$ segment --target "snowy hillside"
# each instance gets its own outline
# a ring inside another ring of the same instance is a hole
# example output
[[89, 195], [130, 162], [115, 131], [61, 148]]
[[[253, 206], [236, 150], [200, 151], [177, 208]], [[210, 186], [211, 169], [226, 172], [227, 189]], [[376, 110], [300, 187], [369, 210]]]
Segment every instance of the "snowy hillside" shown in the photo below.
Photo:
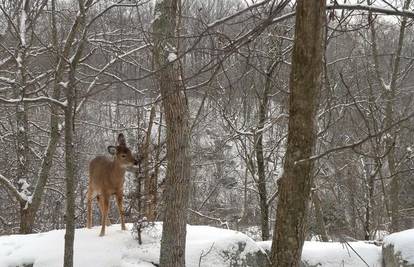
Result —
[[[132, 235], [130, 231], [120, 231], [120, 225], [112, 225], [107, 230], [107, 235], [103, 237], [98, 236], [100, 228], [96, 226], [92, 229], [77, 229], [75, 237], [75, 249], [74, 264], [79, 267], [88, 266], [113, 267], [148, 267], [158, 263], [161, 233], [161, 224], [146, 228], [142, 236], [143, 245], [139, 245]], [[271, 242], [255, 242], [247, 236], [238, 232], [206, 226], [188, 226], [187, 250], [186, 261], [188, 267], [221, 267], [233, 266], [236, 262], [242, 266], [260, 266], [256, 255], [270, 249]], [[39, 234], [0, 236], [0, 267], [17, 266], [24, 264], [34, 263], [34, 267], [53, 267], [62, 266], [63, 258], [64, 230], [56, 230]], [[358, 242], [351, 242], [351, 248], [339, 243], [306, 242], [303, 251], [303, 261], [313, 266], [346, 266], [350, 267], [367, 266], [352, 249], [356, 251], [371, 267], [381, 266], [381, 248], [374, 245]], [[132, 224], [126, 225], [131, 230]]]
[[[155, 266], [151, 263], [158, 263], [161, 233], [161, 223], [147, 229], [142, 236], [143, 245], [139, 245], [133, 238], [130, 231], [120, 231], [120, 225], [113, 225], [107, 228], [107, 235], [103, 237], [98, 236], [100, 228], [96, 226], [92, 229], [76, 229], [75, 244], [74, 265], [80, 267], [88, 266], [111, 267], [142, 267]], [[232, 252], [241, 260], [246, 259], [246, 254], [250, 252], [257, 252], [262, 250], [252, 239], [241, 233], [207, 226], [188, 226], [188, 234], [186, 262], [188, 267], [195, 266], [229, 266], [231, 262], [235, 261]], [[64, 230], [55, 230], [49, 232], [37, 234], [4, 236], [0, 237], [0, 267], [17, 266], [34, 262], [34, 267], [49, 267], [62, 266], [63, 258]], [[245, 244], [241, 253], [239, 244]], [[127, 225], [129, 229], [133, 226]]]

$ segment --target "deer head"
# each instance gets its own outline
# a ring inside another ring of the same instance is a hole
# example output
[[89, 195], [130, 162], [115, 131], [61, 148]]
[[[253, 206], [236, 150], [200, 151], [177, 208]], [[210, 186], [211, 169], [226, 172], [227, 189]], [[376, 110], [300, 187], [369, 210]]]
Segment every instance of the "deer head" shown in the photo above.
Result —
[[138, 163], [137, 159], [134, 157], [131, 151], [126, 145], [125, 136], [121, 133], [120, 133], [117, 140], [118, 144], [117, 146], [108, 146], [107, 150], [110, 154], [114, 156], [115, 160], [123, 167], [129, 167], [135, 165], [139, 164]]

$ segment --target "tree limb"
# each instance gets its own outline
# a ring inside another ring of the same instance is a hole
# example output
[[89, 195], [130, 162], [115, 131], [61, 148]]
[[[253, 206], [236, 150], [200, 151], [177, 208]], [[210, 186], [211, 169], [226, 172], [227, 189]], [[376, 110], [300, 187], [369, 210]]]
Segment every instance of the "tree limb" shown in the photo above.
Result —
[[0, 174], [0, 185], [1, 185], [9, 191], [20, 203], [24, 203], [26, 200], [22, 197], [17, 189], [7, 178]]

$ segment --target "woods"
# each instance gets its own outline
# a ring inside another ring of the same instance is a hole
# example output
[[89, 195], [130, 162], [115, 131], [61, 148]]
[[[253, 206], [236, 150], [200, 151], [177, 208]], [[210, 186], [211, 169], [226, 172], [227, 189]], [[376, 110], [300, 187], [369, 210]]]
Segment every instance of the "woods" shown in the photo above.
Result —
[[[163, 221], [159, 266], [186, 266], [186, 247], [187, 225], [208, 225], [243, 232], [255, 240], [272, 241], [270, 266], [299, 266], [304, 240], [340, 241], [347, 240], [378, 240], [385, 235], [414, 227], [413, 132], [413, 37], [413, 4], [411, 0], [389, 3], [367, 0], [357, 4], [298, 0], [231, 1], [209, 0], [106, 1], [92, 0], [61, 1], [57, 0], [0, 1], [0, 149], [0, 235], [35, 233], [65, 228], [65, 266], [73, 266], [73, 247], [75, 228], [86, 227], [88, 194], [88, 164], [98, 154], [113, 158], [106, 150], [123, 133], [137, 165], [126, 167], [123, 195], [125, 222], [133, 224], [139, 233], [159, 221]], [[112, 223], [121, 223], [114, 198], [109, 204], [109, 217]], [[93, 225], [100, 225], [101, 212], [95, 204], [91, 216]]]

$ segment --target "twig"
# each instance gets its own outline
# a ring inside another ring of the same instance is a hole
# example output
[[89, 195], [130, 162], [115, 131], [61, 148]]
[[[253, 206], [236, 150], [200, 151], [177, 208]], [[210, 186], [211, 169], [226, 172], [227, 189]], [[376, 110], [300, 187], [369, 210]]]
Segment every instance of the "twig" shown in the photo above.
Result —
[[210, 253], [211, 253], [212, 250], [214, 246], [215, 242], [213, 242], [208, 251], [204, 253], [204, 250], [202, 250], [199, 258], [199, 265], [197, 266], [201, 267], [201, 264], [202, 258], [206, 256]]

